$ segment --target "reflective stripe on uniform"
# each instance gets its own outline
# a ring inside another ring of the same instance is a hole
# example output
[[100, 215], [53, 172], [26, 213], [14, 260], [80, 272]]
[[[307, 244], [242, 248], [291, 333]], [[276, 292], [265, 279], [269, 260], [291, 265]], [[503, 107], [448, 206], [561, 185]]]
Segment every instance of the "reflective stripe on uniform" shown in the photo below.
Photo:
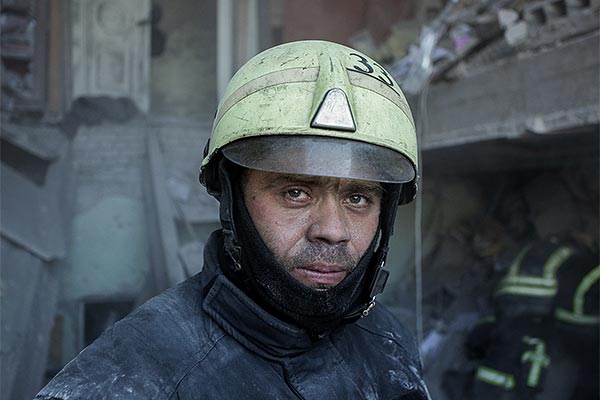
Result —
[[513, 286], [509, 285], [505, 286], [503, 285], [493, 294], [496, 296], [509, 294], [522, 296], [539, 297], [552, 297], [556, 294], [557, 288], [538, 287], [532, 286]]
[[[573, 301], [573, 310], [567, 310], [562, 308], [558, 308], [555, 313], [556, 318], [564, 322], [582, 325], [594, 325], [600, 323], [600, 315], [585, 315], [584, 313], [585, 297], [590, 288], [600, 279], [600, 265], [598, 265], [584, 277], [576, 289]], [[595, 302], [597, 299], [593, 299]]]
[[600, 316], [583, 315], [579, 315], [571, 311], [560, 308], [558, 308], [555, 313], [555, 317], [559, 320], [568, 323], [580, 325], [596, 325], [600, 324]]
[[526, 276], [521, 275], [517, 276], [508, 276], [501, 281], [503, 286], [509, 285], [530, 286], [538, 286], [552, 288], [556, 287], [557, 283], [555, 278], [543, 278], [531, 276]]
[[538, 384], [542, 368], [547, 368], [550, 364], [550, 358], [545, 351], [545, 343], [542, 339], [527, 336], [523, 337], [523, 342], [534, 347], [534, 351], [527, 351], [522, 354], [521, 363], [529, 362], [531, 365], [527, 379], [527, 386], [532, 387], [536, 387]]
[[495, 296], [508, 294], [512, 295], [538, 297], [552, 297], [556, 295], [558, 284], [556, 278], [556, 274], [561, 265], [573, 254], [573, 250], [569, 247], [563, 246], [557, 249], [549, 256], [544, 265], [543, 276], [520, 275], [520, 269], [522, 260], [531, 246], [527, 246], [518, 254], [510, 268], [506, 277], [500, 282], [499, 287], [495, 292]]
[[575, 294], [574, 301], [574, 312], [579, 315], [583, 315], [584, 311], [585, 296], [594, 283], [600, 279], [600, 265], [599, 265], [591, 271], [583, 278], [581, 282], [578, 286]]
[[515, 387], [514, 377], [510, 374], [505, 373], [494, 369], [483, 366], [477, 368], [476, 379], [489, 384], [500, 387], [506, 390], [511, 390]]
[[522, 260], [529, 249], [530, 249], [531, 245], [528, 245], [520, 251], [510, 268], [509, 271], [508, 275], [510, 276], [514, 276], [518, 275], [518, 274]]
[[547, 260], [544, 266], [544, 277], [547, 279], [555, 279], [559, 267], [573, 254], [573, 250], [569, 247], [563, 246], [553, 252]]

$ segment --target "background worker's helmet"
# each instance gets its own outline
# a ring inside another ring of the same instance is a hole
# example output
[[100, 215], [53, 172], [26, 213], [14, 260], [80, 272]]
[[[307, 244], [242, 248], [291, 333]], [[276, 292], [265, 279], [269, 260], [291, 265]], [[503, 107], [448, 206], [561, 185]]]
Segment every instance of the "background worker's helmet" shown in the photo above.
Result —
[[577, 248], [573, 245], [554, 237], [550, 237], [545, 239], [537, 241], [522, 248], [514, 258], [510, 267], [506, 274], [501, 280], [494, 294], [496, 303], [501, 313], [507, 316], [514, 316], [526, 314], [542, 316], [550, 316], [553, 311], [555, 299], [558, 290], [559, 282], [557, 276], [558, 271], [566, 266], [567, 262], [578, 252]]
[[274, 172], [360, 179], [394, 184], [405, 183], [399, 203], [408, 203], [416, 194], [417, 164], [417, 145], [414, 122], [407, 102], [398, 85], [380, 64], [353, 49], [338, 44], [321, 41], [301, 41], [281, 45], [267, 50], [248, 61], [232, 78], [219, 105], [201, 169], [201, 181], [213, 195], [219, 198], [220, 192], [217, 165], [222, 156], [244, 167]]

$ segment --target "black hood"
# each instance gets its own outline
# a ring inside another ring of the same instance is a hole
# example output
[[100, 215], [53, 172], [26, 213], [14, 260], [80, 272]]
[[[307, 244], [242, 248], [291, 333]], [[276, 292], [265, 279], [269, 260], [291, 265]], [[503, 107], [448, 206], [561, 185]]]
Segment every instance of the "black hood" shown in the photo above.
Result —
[[382, 291], [388, 273], [381, 268], [387, 252], [389, 239], [399, 193], [399, 185], [391, 185], [386, 188], [382, 204], [378, 230], [369, 247], [355, 268], [337, 285], [326, 290], [317, 290], [300, 283], [279, 264], [260, 236], [250, 216], [244, 201], [241, 185], [241, 168], [224, 161], [221, 166], [221, 218], [224, 236], [224, 258], [228, 261], [223, 268], [225, 275], [264, 309], [281, 319], [303, 328], [316, 335], [323, 333], [345, 322], [350, 322], [367, 313], [375, 295]]
[[358, 264], [339, 284], [326, 290], [317, 290], [300, 283], [279, 264], [260, 236], [252, 221], [243, 199], [239, 184], [235, 184], [234, 194], [234, 215], [237, 228], [237, 237], [241, 248], [242, 284], [245, 291], [270, 312], [284, 321], [291, 322], [312, 332], [321, 333], [338, 325], [346, 313], [358, 300], [362, 291], [366, 270], [373, 257], [376, 239], [374, 239]]

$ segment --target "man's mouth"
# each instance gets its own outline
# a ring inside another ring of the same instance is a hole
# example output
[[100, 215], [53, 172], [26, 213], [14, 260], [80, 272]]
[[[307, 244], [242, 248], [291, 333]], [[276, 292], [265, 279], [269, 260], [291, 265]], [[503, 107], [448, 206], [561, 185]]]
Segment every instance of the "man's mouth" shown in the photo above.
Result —
[[291, 274], [302, 283], [310, 287], [316, 287], [320, 288], [325, 287], [331, 287], [336, 285], [344, 279], [348, 272], [343, 266], [317, 263], [302, 267], [298, 267], [291, 271]]

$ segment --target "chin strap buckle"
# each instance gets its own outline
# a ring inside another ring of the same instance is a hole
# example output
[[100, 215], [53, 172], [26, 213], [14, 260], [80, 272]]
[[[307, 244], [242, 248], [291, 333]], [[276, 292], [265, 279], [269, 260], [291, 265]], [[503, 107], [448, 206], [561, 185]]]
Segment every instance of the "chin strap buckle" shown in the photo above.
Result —
[[362, 318], [367, 317], [370, 311], [375, 305], [375, 297], [373, 297], [367, 305], [367, 307], [362, 311], [361, 316]]
[[371, 309], [375, 306], [375, 302], [376, 296], [382, 292], [387, 282], [389, 276], [389, 272], [383, 268], [384, 266], [384, 262], [382, 262], [377, 270], [376, 275], [374, 278], [372, 287], [370, 293], [371, 300], [367, 303], [366, 307], [361, 313], [361, 317], [367, 317]]

